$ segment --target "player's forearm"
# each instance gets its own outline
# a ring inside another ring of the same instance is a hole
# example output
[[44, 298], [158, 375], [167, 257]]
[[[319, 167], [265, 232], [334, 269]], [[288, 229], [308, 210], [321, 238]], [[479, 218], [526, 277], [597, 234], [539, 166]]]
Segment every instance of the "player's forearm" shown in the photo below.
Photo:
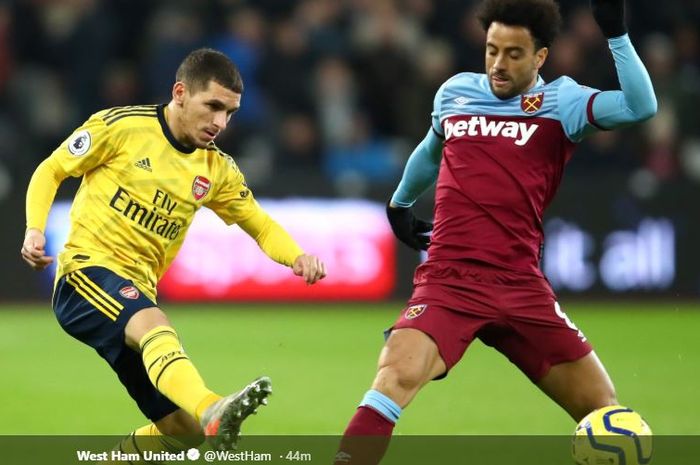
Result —
[[276, 222], [261, 209], [257, 214], [245, 221], [238, 223], [241, 228], [256, 241], [265, 254], [273, 260], [281, 264], [288, 266], [292, 266], [296, 258], [305, 253], [292, 237]]
[[53, 202], [59, 186], [66, 176], [61, 169], [57, 162], [51, 158], [47, 158], [38, 166], [33, 175], [27, 188], [26, 203], [26, 223], [27, 229], [34, 228], [44, 232], [49, 211]]
[[593, 115], [596, 123], [605, 128], [610, 129], [620, 125], [643, 121], [652, 117], [657, 111], [657, 102], [653, 87], [648, 72], [636, 52], [627, 34], [620, 37], [609, 39], [609, 46], [612, 52], [621, 88], [621, 91], [613, 91], [603, 92], [597, 95], [593, 103]]
[[442, 150], [442, 141], [431, 128], [427, 135], [413, 151], [408, 160], [401, 180], [391, 199], [391, 203], [396, 206], [405, 207], [411, 207], [418, 197], [435, 182], [438, 174], [441, 154]]

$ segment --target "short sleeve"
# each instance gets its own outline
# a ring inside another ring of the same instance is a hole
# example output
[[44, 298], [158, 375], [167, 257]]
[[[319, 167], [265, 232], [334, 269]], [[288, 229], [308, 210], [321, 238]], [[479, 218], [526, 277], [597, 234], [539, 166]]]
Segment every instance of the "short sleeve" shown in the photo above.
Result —
[[592, 107], [596, 95], [600, 93], [600, 90], [580, 85], [568, 77], [564, 82], [559, 88], [558, 97], [559, 112], [562, 126], [568, 138], [574, 142], [578, 142], [587, 134], [599, 128], [593, 118]]
[[106, 163], [118, 150], [118, 144], [113, 131], [102, 118], [102, 113], [97, 113], [89, 119], [72, 133], [51, 155], [65, 173], [70, 176], [78, 177], [102, 164]]
[[220, 172], [218, 187], [213, 197], [204, 205], [216, 213], [228, 225], [244, 221], [253, 216], [260, 208], [251, 191], [246, 184], [244, 176], [234, 161], [230, 156], [220, 153], [221, 158], [217, 164], [217, 168]]

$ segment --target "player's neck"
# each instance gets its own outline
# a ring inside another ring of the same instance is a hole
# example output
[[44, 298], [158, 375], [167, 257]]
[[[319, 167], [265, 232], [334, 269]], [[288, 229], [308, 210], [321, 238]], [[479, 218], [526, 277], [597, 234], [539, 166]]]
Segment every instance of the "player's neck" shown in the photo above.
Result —
[[177, 117], [178, 111], [173, 100], [167, 105], [166, 105], [163, 112], [166, 124], [168, 127], [171, 133], [177, 141], [185, 147], [189, 147], [189, 144], [182, 129], [179, 124], [179, 118]]
[[536, 74], [533, 79], [523, 90], [522, 94], [524, 94], [526, 93], [535, 87], [536, 87], [539, 80], [539, 76], [540, 75]]

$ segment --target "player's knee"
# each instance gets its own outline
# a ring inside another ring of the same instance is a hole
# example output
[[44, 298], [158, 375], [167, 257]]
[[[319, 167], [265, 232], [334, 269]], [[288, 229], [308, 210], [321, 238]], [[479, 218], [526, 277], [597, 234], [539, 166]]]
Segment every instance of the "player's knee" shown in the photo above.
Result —
[[416, 390], [425, 383], [425, 375], [424, 370], [420, 366], [402, 361], [386, 365], [380, 366], [377, 377], [378, 382], [384, 387], [388, 388], [392, 391], [402, 391], [411, 392]]

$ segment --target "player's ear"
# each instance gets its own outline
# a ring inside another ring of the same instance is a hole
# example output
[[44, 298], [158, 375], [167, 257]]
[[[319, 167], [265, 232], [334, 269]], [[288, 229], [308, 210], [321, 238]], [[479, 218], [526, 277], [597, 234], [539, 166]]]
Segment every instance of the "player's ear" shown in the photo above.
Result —
[[535, 52], [535, 63], [536, 69], [540, 69], [544, 64], [548, 55], [548, 49], [547, 47], [543, 47], [541, 48]]
[[172, 94], [172, 98], [175, 103], [179, 105], [182, 105], [186, 91], [185, 85], [182, 81], [178, 81], [173, 85]]

